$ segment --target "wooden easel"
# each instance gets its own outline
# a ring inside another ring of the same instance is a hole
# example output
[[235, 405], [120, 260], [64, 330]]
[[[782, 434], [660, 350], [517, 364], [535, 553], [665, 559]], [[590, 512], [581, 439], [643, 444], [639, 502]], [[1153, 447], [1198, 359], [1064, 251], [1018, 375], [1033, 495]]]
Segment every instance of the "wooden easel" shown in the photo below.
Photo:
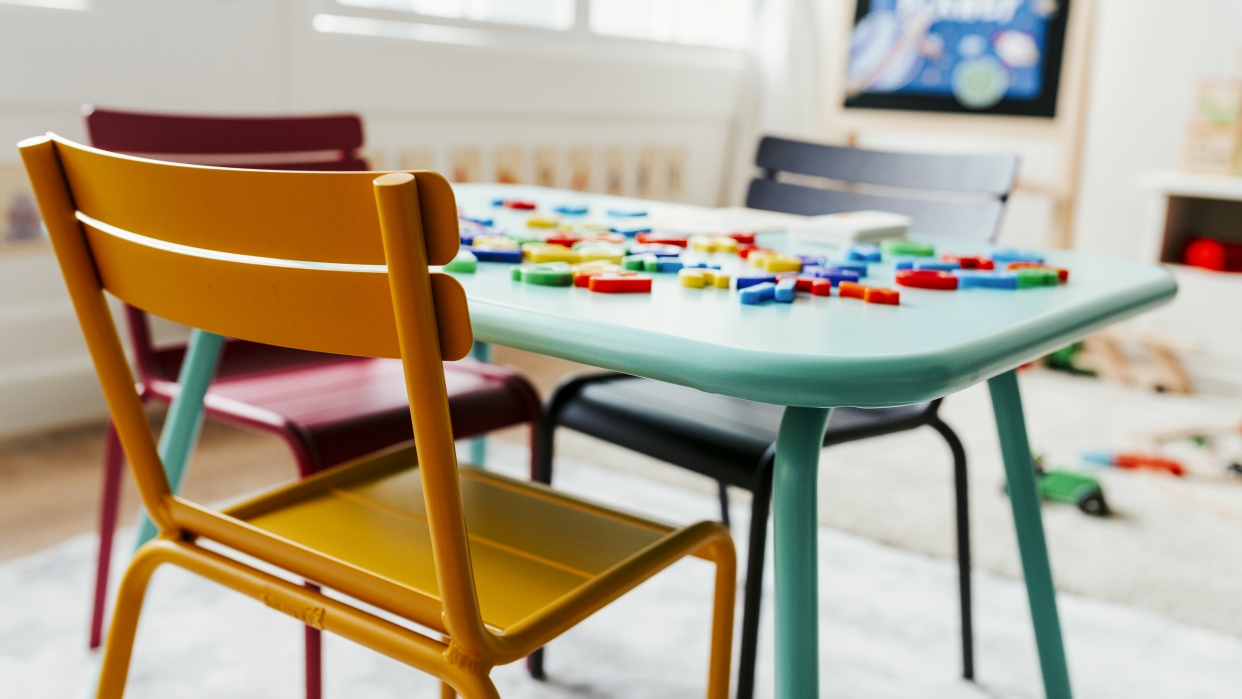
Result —
[[[827, 64], [826, 104], [824, 108], [824, 136], [831, 142], [856, 145], [860, 133], [885, 131], [966, 133], [992, 137], [1001, 137], [1053, 142], [1057, 150], [1056, 164], [1050, 181], [1031, 181], [1020, 174], [1014, 190], [1049, 197], [1053, 202], [1053, 219], [1048, 243], [1053, 247], [1070, 248], [1073, 242], [1073, 223], [1079, 188], [1089, 79], [1090, 49], [1096, 0], [1072, 0], [1067, 28], [1056, 116], [1051, 119], [1034, 117], [948, 114], [944, 113], [844, 108], [847, 50], [832, 51]], [[849, 47], [855, 3], [840, 3], [847, 14], [842, 23], [843, 30], [836, 45]]]

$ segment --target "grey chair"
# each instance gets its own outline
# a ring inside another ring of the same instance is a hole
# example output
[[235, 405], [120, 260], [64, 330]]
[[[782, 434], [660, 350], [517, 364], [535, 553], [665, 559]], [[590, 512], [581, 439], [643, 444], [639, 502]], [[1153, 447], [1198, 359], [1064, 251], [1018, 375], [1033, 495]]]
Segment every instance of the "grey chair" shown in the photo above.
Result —
[[[555, 428], [560, 425], [717, 479], [723, 520], [728, 525], [728, 485], [753, 492], [736, 697], [750, 699], [753, 693], [760, 606], [775, 443], [784, 408], [707, 393], [685, 387], [611, 372], [575, 377], [560, 386], [546, 404], [535, 455], [537, 480], [551, 484]], [[1015, 155], [930, 155], [860, 150], [767, 137], [761, 139], [755, 161], [762, 175], [750, 183], [746, 204], [752, 208], [807, 215], [859, 210], [882, 210], [906, 214], [914, 218], [911, 232], [979, 241], [994, 240], [1019, 161]], [[974, 679], [966, 452], [956, 434], [939, 418], [940, 399], [914, 405], [879, 409], [839, 408], [834, 410], [825, 435], [824, 447], [929, 426], [948, 442], [953, 457], [959, 575], [963, 678]], [[789, 182], [782, 172], [848, 184], [837, 190]], [[543, 677], [543, 650], [530, 657], [532, 675]]]

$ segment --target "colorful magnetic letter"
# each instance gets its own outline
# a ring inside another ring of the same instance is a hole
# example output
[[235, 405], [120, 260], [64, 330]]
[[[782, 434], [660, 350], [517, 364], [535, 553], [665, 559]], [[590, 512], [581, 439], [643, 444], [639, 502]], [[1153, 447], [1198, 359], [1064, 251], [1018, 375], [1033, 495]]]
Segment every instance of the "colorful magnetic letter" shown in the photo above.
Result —
[[589, 290], [593, 292], [610, 293], [650, 293], [652, 286], [652, 280], [651, 276], [641, 275], [601, 274], [590, 278], [588, 285]]
[[999, 265], [1004, 265], [1010, 262], [1022, 261], [1044, 263], [1044, 257], [1037, 252], [1029, 250], [1012, 248], [997, 249], [992, 251], [990, 257]]
[[739, 294], [741, 303], [749, 305], [755, 305], [774, 298], [776, 285], [770, 282], [763, 282], [744, 289]]
[[581, 254], [565, 246], [542, 243], [527, 243], [522, 246], [524, 258], [527, 262], [540, 263], [554, 262], [577, 263], [583, 260]]
[[477, 268], [477, 258], [469, 249], [461, 248], [455, 258], [443, 267], [444, 271], [448, 272], [463, 273], [475, 273]]
[[489, 245], [476, 245], [470, 249], [478, 261], [485, 262], [505, 262], [512, 263], [521, 262], [523, 253], [520, 249], [514, 248], [500, 248]]
[[737, 288], [741, 290], [746, 288], [764, 283], [774, 283], [776, 280], [776, 275], [772, 274], [760, 274], [746, 275], [737, 277]]
[[829, 280], [834, 286], [843, 282], [858, 282], [860, 278], [858, 274], [853, 272], [830, 268], [818, 274], [819, 278]]
[[1018, 277], [1015, 273], [1009, 272], [983, 271], [964, 270], [957, 273], [960, 288], [970, 288], [974, 287], [981, 288], [1018, 289]]
[[561, 261], [541, 264], [525, 264], [512, 268], [511, 275], [513, 280], [541, 286], [571, 286], [574, 281], [573, 273], [568, 264]]
[[884, 257], [888, 258], [902, 256], [930, 257], [934, 255], [934, 245], [901, 239], [890, 239], [881, 241], [881, 249]]
[[1018, 278], [1018, 284], [1019, 288], [1039, 286], [1055, 286], [1059, 284], [1060, 280], [1058, 273], [1050, 269], [1044, 268], [1023, 268], [1014, 271]]
[[856, 244], [849, 247], [847, 251], [847, 259], [863, 262], [880, 262], [882, 258], [881, 250], [879, 246], [866, 244]]
[[947, 272], [932, 270], [898, 270], [896, 274], [896, 281], [899, 285], [925, 289], [942, 290], [957, 290], [959, 281], [957, 277]]
[[797, 282], [797, 278], [786, 278], [778, 281], [773, 293], [775, 301], [785, 303], [792, 303], [795, 297]]
[[888, 305], [900, 305], [900, 292], [891, 289], [871, 287], [864, 287], [864, 294], [863, 298], [864, 302], [868, 303]]
[[838, 286], [838, 295], [842, 298], [851, 298], [864, 299], [866, 287], [862, 285], [852, 282], [841, 282]]
[[675, 245], [685, 249], [688, 245], [688, 240], [686, 236], [676, 235], [659, 234], [647, 232], [637, 234], [636, 238], [636, 242], [640, 244], [650, 244]]
[[956, 261], [934, 260], [929, 260], [917, 259], [913, 261], [913, 269], [918, 270], [953, 271], [961, 268], [960, 263]]
[[679, 281], [682, 286], [693, 288], [704, 288], [706, 285], [706, 274], [707, 270], [694, 268], [683, 268], [679, 273]]

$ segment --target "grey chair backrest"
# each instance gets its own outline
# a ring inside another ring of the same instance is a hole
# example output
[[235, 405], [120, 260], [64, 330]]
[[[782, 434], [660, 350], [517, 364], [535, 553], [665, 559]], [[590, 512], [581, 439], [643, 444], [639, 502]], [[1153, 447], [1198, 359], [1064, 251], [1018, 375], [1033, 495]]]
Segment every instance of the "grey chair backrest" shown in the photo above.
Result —
[[[986, 241], [996, 238], [1005, 203], [1016, 179], [1019, 158], [1013, 154], [980, 154], [958, 155], [898, 153], [817, 144], [767, 136], [761, 139], [755, 161], [762, 175], [751, 182], [746, 199], [747, 207], [804, 215], [817, 215], [863, 210], [882, 210], [908, 215], [913, 219], [911, 233]], [[811, 176], [864, 185], [864, 191], [822, 188], [777, 180], [779, 172]]]

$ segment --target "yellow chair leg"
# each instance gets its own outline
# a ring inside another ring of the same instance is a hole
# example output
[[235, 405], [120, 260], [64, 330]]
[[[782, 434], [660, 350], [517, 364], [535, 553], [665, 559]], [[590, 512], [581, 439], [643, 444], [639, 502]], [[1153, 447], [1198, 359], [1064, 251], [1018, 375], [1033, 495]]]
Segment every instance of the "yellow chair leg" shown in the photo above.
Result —
[[726, 542], [718, 540], [708, 545], [709, 553], [706, 557], [715, 562], [716, 570], [708, 686], [706, 696], [710, 699], [727, 699], [729, 695], [731, 675], [732, 641], [736, 595], [736, 554], [731, 541]]
[[464, 699], [500, 699], [500, 695], [488, 676], [484, 675], [464, 675], [458, 682], [457, 687], [445, 689], [448, 685], [442, 683], [442, 698], [455, 697], [454, 690]]
[[[458, 695], [451, 685], [448, 682], [441, 680], [441, 699], [455, 699]], [[441, 641], [447, 645], [452, 642], [448, 636], [442, 636]]]
[[113, 620], [108, 633], [96, 695], [96, 699], [120, 699], [124, 693], [137, 627], [150, 577], [159, 564], [157, 560], [152, 566], [151, 558], [142, 555], [142, 549], [135, 556], [125, 574], [118, 591]]

